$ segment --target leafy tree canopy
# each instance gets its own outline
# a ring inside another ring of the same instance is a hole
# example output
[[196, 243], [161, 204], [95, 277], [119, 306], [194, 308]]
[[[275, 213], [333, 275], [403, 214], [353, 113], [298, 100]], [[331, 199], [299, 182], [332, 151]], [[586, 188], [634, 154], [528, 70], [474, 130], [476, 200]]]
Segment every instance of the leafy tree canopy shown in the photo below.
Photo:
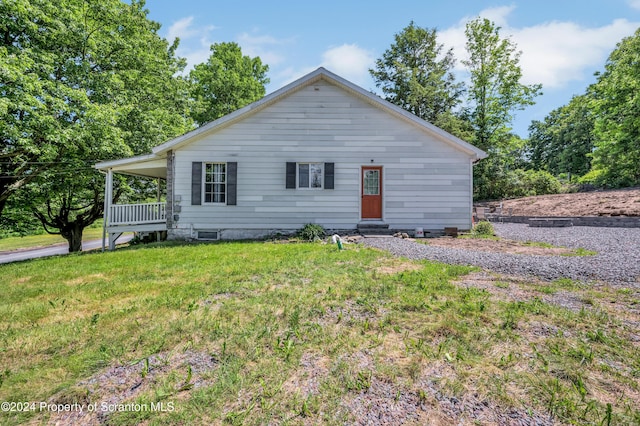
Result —
[[[6, 200], [18, 189], [29, 193], [23, 197], [50, 232], [60, 233], [69, 240], [71, 251], [77, 250], [83, 229], [102, 215], [104, 178], [90, 166], [97, 161], [144, 153], [155, 145], [190, 128], [187, 82], [175, 75], [184, 67], [184, 62], [175, 57], [175, 44], [171, 46], [157, 34], [160, 25], [147, 19], [143, 1], [134, 0], [127, 4], [117, 0], [6, 0], [0, 3], [0, 94], [0, 136], [2, 143], [0, 150], [0, 199]], [[118, 193], [125, 193], [128, 187], [123, 179]]]
[[461, 126], [452, 119], [454, 110], [461, 102], [461, 97], [464, 90], [463, 84], [456, 82], [452, 71], [455, 64], [455, 58], [451, 49], [444, 51], [444, 46], [438, 42], [436, 29], [420, 28], [412, 22], [395, 36], [395, 41], [375, 63], [375, 69], [368, 70], [376, 82], [376, 86], [381, 88], [387, 100], [430, 122], [443, 127], [447, 130], [454, 129]]
[[259, 57], [252, 58], [242, 54], [240, 46], [233, 42], [215, 44], [211, 46], [211, 54], [206, 63], [196, 65], [189, 75], [192, 86], [192, 96], [195, 101], [191, 116], [199, 124], [203, 124], [221, 117], [260, 99], [264, 96], [266, 91], [265, 86], [270, 81], [266, 76], [268, 65], [263, 65]]
[[467, 38], [466, 48], [469, 56], [463, 63], [469, 71], [471, 80], [468, 95], [471, 112], [470, 117], [475, 133], [475, 144], [482, 149], [490, 152], [509, 141], [510, 126], [513, 120], [515, 111], [520, 110], [527, 106], [534, 104], [534, 98], [541, 93], [541, 85], [524, 85], [520, 82], [522, 74], [519, 62], [521, 52], [516, 51], [516, 46], [510, 39], [500, 37], [500, 28], [487, 19], [477, 18], [467, 24], [465, 33]]
[[587, 95], [573, 97], [570, 103], [553, 111], [542, 121], [533, 121], [529, 129], [529, 140], [527, 145], [528, 157], [531, 167], [537, 170], [546, 170], [554, 175], [567, 174], [578, 177], [584, 175], [590, 170], [591, 162], [590, 155], [594, 145], [593, 131], [594, 127], [594, 116], [591, 109], [591, 98]]
[[593, 153], [593, 172], [597, 176], [596, 183], [614, 187], [640, 185], [640, 104], [640, 28], [634, 35], [622, 40], [610, 55], [605, 66], [605, 70], [591, 88], [594, 97], [593, 110], [595, 117], [595, 149]]

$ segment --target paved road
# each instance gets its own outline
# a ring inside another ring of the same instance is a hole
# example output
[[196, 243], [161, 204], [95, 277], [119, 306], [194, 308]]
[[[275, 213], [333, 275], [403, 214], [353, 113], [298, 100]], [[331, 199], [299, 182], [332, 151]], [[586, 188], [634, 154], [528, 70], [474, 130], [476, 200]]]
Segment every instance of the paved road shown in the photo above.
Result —
[[[4, 254], [0, 254], [0, 264], [4, 263], [8, 263], [43, 257], [68, 254], [68, 247], [65, 243], [64, 245], [59, 245], [42, 248], [39, 248], [31, 250], [25, 250]], [[83, 251], [95, 250], [102, 247], [102, 239], [97, 240], [91, 240], [82, 243]], [[127, 242], [134, 236], [132, 235], [122, 235], [117, 242], [119, 244]]]

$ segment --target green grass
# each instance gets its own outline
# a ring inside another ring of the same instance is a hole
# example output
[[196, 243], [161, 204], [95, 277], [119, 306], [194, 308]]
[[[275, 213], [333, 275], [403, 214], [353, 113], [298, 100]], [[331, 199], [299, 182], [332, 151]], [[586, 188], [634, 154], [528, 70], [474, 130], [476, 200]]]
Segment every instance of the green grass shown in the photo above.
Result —
[[[560, 423], [598, 424], [610, 417], [612, 425], [640, 423], [639, 405], [640, 348], [632, 342], [633, 329], [613, 312], [595, 309], [601, 301], [614, 296], [619, 302], [637, 300], [635, 292], [587, 292], [594, 308], [574, 312], [533, 298], [526, 301], [498, 300], [485, 290], [454, 285], [453, 281], [470, 272], [471, 268], [397, 259], [375, 250], [350, 245], [342, 252], [329, 244], [234, 243], [184, 245], [165, 243], [101, 253], [82, 254], [0, 266], [0, 359], [0, 401], [47, 401], [85, 404], [115, 397], [120, 403], [165, 404], [167, 411], [116, 411], [108, 414], [108, 424], [123, 425], [145, 422], [152, 424], [340, 424], [353, 421], [350, 406], [360, 396], [388, 395], [388, 404], [419, 400], [431, 413], [440, 410], [433, 387], [447, 397], [476, 398], [493, 407], [554, 415]], [[0, 424], [55, 421], [55, 413], [34, 411], [0, 414]], [[584, 291], [572, 283], [559, 281], [549, 286]], [[106, 381], [105, 371], [117, 376], [118, 380]], [[549, 333], [535, 333], [543, 324]]]
[[481, 239], [497, 241], [501, 240], [501, 238], [495, 235], [480, 234], [478, 233], [470, 232], [472, 233], [468, 233], [460, 234], [459, 233], [458, 238], [473, 239]]
[[577, 256], [591, 256], [599, 254], [595, 251], [589, 250], [582, 248], [577, 248], [572, 251], [572, 253], [564, 254], [561, 256], [570, 256], [568, 257]]
[[[0, 239], [0, 252], [19, 250], [27, 248], [44, 247], [59, 244], [67, 244], [67, 241], [61, 235], [41, 234], [39, 235], [32, 235], [21, 237], [9, 237]], [[83, 233], [83, 241], [94, 240], [102, 238], [102, 228], [95, 228], [86, 228]]]

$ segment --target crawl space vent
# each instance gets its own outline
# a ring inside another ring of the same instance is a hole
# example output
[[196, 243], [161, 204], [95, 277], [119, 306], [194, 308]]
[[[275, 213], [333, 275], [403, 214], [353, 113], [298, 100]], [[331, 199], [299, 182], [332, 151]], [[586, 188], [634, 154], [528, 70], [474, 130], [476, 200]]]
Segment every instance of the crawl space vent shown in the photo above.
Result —
[[198, 231], [197, 234], [197, 239], [200, 240], [217, 240], [219, 239], [219, 235], [218, 231]]

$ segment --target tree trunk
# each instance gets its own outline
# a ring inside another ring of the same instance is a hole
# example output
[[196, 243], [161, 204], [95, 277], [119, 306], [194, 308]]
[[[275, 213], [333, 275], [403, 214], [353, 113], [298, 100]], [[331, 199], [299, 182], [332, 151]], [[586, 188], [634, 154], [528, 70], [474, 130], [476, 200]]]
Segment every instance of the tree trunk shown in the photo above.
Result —
[[62, 236], [68, 241], [69, 249], [69, 253], [78, 252], [82, 251], [82, 237], [84, 226], [77, 222], [71, 222], [65, 232], [62, 232]]

